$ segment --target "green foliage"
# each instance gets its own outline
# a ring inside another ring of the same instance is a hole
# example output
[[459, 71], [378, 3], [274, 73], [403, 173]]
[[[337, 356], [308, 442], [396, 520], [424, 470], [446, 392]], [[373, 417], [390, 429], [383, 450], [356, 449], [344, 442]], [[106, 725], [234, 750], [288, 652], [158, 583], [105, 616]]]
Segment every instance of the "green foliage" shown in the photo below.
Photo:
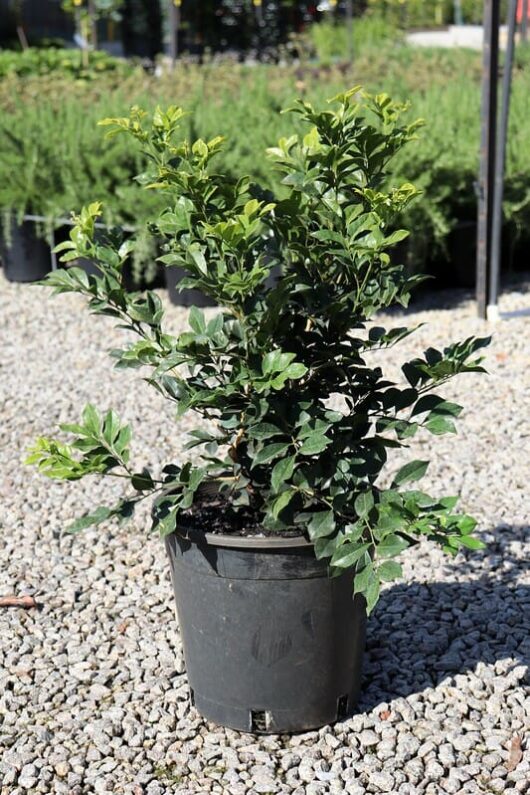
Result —
[[91, 54], [88, 69], [84, 63], [81, 52], [75, 49], [45, 48], [31, 47], [21, 51], [9, 50], [0, 50], [0, 79], [14, 75], [25, 77], [37, 75], [59, 74], [71, 76], [77, 79], [89, 80], [94, 79], [103, 73], [112, 72], [123, 77], [131, 72], [131, 68], [124, 60], [113, 57], [102, 51], [96, 51]]
[[[377, 17], [381, 17], [389, 23], [406, 28], [428, 28], [455, 23], [455, 0], [368, 0], [368, 14]], [[482, 24], [484, 11], [484, 0], [460, 0], [463, 24]], [[508, 6], [507, 0], [500, 0], [501, 19], [505, 20]]]
[[[200, 501], [202, 483], [213, 483], [232, 506], [252, 511], [269, 534], [297, 527], [313, 541], [317, 557], [328, 559], [333, 573], [351, 570], [355, 592], [364, 594], [370, 612], [377, 601], [381, 583], [398, 577], [402, 569], [393, 559], [422, 535], [433, 539], [449, 552], [481, 544], [470, 535], [475, 521], [454, 511], [455, 498], [437, 499], [409, 487], [424, 475], [428, 462], [414, 461], [398, 469], [390, 486], [384, 486], [389, 454], [421, 430], [436, 434], [453, 431], [461, 407], [442, 398], [437, 390], [458, 373], [482, 371], [478, 352], [488, 340], [468, 339], [439, 351], [429, 348], [423, 355], [403, 364], [404, 383], [394, 383], [369, 361], [373, 351], [396, 344], [415, 329], [378, 327], [373, 322], [374, 314], [396, 304], [406, 306], [418, 277], [410, 278], [390, 254], [393, 246], [407, 235], [394, 224], [417, 193], [411, 184], [388, 186], [388, 167], [393, 157], [415, 136], [420, 122], [405, 122], [407, 107], [383, 94], [373, 96], [356, 88], [338, 95], [324, 111], [300, 99], [291, 110], [306, 131], [283, 138], [268, 154], [280, 174], [284, 193], [276, 198], [246, 177], [229, 177], [212, 165], [224, 146], [221, 138], [183, 140], [180, 130], [187, 116], [175, 106], [149, 114], [135, 107], [129, 116], [104, 120], [111, 136], [123, 135], [140, 143], [150, 164], [139, 182], [163, 197], [165, 207], [149, 230], [164, 241], [163, 264], [186, 269], [184, 285], [202, 290], [223, 308], [209, 320], [197, 307], [190, 310], [189, 329], [175, 338], [163, 331], [163, 310], [156, 293], [129, 294], [122, 288], [121, 271], [133, 244], [93, 237], [101, 206], [94, 202], [78, 216], [69, 240], [60, 247], [67, 262], [83, 255], [97, 262], [102, 276], [89, 276], [75, 268], [51, 273], [45, 282], [56, 291], [84, 294], [93, 313], [108, 315], [137, 336], [136, 342], [112, 353], [118, 367], [148, 367], [147, 380], [182, 413], [192, 410], [213, 423], [214, 431], [192, 431], [189, 446], [202, 448], [200, 464], [168, 465], [158, 476], [130, 470], [118, 420], [112, 414], [103, 420], [89, 407], [81, 425], [64, 428], [75, 437], [70, 446], [48, 440], [38, 443], [30, 459], [48, 476], [71, 479], [93, 473], [128, 477], [133, 491], [118, 508], [101, 509], [82, 519], [80, 525], [106, 520], [148, 496], [154, 497], [153, 529], [164, 535], [176, 531], [181, 513]], [[331, 398], [341, 397], [341, 411], [329, 407]]]
[[[69, 480], [75, 480], [92, 473], [108, 473], [114, 468], [120, 466], [126, 469], [129, 456], [128, 446], [131, 436], [130, 426], [122, 426], [114, 412], [110, 411], [102, 418], [90, 403], [83, 410], [82, 423], [75, 425], [61, 425], [62, 430], [76, 435], [76, 441], [70, 445], [64, 445], [45, 438], [39, 438], [26, 462], [37, 466], [42, 473], [50, 477]], [[75, 455], [80, 452], [82, 456]]]
[[[182, 120], [183, 132], [191, 139], [209, 140], [221, 134], [232, 142], [217, 154], [217, 168], [233, 177], [245, 172], [278, 197], [286, 194], [270, 161], [254, 156], [273, 141], [301, 129], [301, 122], [278, 113], [299, 92], [316, 105], [324, 101], [327, 95], [339, 91], [345, 80], [361, 77], [369, 89], [383, 83], [395, 98], [411, 97], [416, 113], [429, 121], [416, 146], [399, 151], [389, 170], [394, 183], [411, 180], [422, 193], [422, 199], [408, 204], [398, 222], [416, 231], [403, 245], [411, 271], [425, 271], [430, 259], [447, 259], [451, 232], [460, 221], [473, 221], [476, 216], [475, 182], [478, 171], [478, 157], [481, 55], [469, 51], [418, 50], [405, 46], [387, 46], [359, 52], [351, 72], [343, 65], [326, 68], [307, 64], [294, 68], [227, 66], [179, 67], [178, 78], [166, 76], [152, 78], [138, 71], [122, 81], [114, 71], [105, 73], [96, 81], [75, 81], [58, 75], [27, 78], [7, 77], [0, 81], [0, 209], [19, 215], [26, 212], [47, 216], [51, 222], [97, 197], [104, 202], [106, 224], [122, 223], [140, 228], [164, 206], [156, 191], [142, 191], [129, 178], [146, 168], [143, 155], [132, 150], [126, 138], [117, 136], [104, 147], [97, 121], [104, 116], [123, 116], [134, 103], [153, 112], [157, 102], [164, 106], [174, 101], [175, 92], [192, 113]], [[528, 49], [519, 48], [513, 88], [504, 211], [514, 235], [525, 236], [530, 228], [529, 122], [527, 102], [529, 87]], [[144, 247], [144, 262], [153, 263], [149, 251]]]
[[[51, 223], [98, 196], [104, 202], [106, 224], [121, 223], [141, 228], [163, 205], [157, 191], [142, 191], [129, 178], [146, 168], [143, 156], [118, 135], [104, 147], [96, 121], [105, 116], [125, 115], [134, 103], [153, 111], [156, 104], [169, 105], [175, 94], [174, 78], [151, 78], [139, 71], [121, 83], [114, 72], [105, 73], [96, 81], [74, 81], [63, 77], [5, 78], [0, 83], [0, 209], [19, 215], [28, 212], [48, 217]], [[478, 171], [480, 80], [480, 55], [469, 52], [414, 49], [402, 45], [393, 49], [385, 47], [360, 54], [352, 71], [370, 87], [383, 83], [395, 98], [412, 97], [415, 111], [429, 122], [417, 145], [400, 151], [389, 168], [394, 182], [410, 180], [422, 191], [422, 199], [408, 204], [398, 222], [416, 231], [405, 243], [410, 270], [424, 270], [428, 259], [446, 257], [451, 231], [458, 222], [476, 218], [475, 182]], [[279, 114], [279, 110], [290, 103], [297, 90], [317, 105], [344, 84], [343, 69], [304, 66], [296, 69], [262, 66], [258, 69], [219, 65], [201, 67], [179, 67], [178, 93], [192, 113], [182, 121], [184, 133], [190, 138], [212, 139], [220, 133], [232, 142], [217, 155], [217, 168], [235, 177], [244, 172], [279, 196], [286, 195], [270, 162], [254, 154], [279, 138], [301, 129], [301, 122]], [[527, 98], [529, 87], [527, 53], [523, 47], [518, 53], [514, 79], [504, 205], [505, 219], [518, 235], [525, 235], [530, 227], [529, 165], [530, 161]], [[153, 263], [149, 251], [144, 247], [144, 262]]]
[[26, 212], [45, 218], [44, 230], [61, 224], [61, 219], [68, 218], [72, 207], [82, 207], [96, 193], [106, 205], [102, 222], [111, 226], [118, 223], [136, 228], [141, 244], [134, 250], [133, 273], [139, 282], [141, 276], [148, 281], [154, 277], [156, 252], [155, 241], [143, 233], [146, 220], [158, 211], [161, 205], [156, 196], [140, 187], [129, 178], [145, 166], [141, 153], [119, 146], [101, 146], [102, 134], [97, 128], [97, 118], [109, 111], [112, 101], [104, 96], [94, 103], [99, 112], [97, 117], [83, 108], [85, 100], [77, 100], [85, 94], [85, 87], [75, 87], [68, 81], [57, 84], [62, 98], [32, 103], [16, 97], [13, 112], [0, 115], [0, 206], [3, 215], [21, 218]]
[[430, 27], [440, 25], [452, 20], [453, 0], [368, 0], [368, 13], [380, 16], [396, 25], [404, 27]]
[[319, 61], [324, 64], [339, 60], [347, 60], [351, 55], [351, 48], [356, 59], [367, 52], [371, 52], [381, 47], [397, 46], [401, 41], [402, 36], [393, 24], [379, 16], [363, 16], [355, 19], [350, 29], [345, 23], [332, 22], [325, 20], [319, 23], [309, 26], [306, 36], [308, 40], [308, 47]]

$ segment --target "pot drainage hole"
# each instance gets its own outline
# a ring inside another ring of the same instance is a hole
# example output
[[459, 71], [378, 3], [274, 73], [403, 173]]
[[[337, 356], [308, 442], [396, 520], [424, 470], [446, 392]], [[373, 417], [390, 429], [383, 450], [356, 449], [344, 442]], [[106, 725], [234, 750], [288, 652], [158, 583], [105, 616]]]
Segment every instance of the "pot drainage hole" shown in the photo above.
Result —
[[264, 732], [268, 730], [272, 722], [272, 716], [269, 711], [251, 710], [250, 713], [250, 721], [251, 731], [260, 732]]

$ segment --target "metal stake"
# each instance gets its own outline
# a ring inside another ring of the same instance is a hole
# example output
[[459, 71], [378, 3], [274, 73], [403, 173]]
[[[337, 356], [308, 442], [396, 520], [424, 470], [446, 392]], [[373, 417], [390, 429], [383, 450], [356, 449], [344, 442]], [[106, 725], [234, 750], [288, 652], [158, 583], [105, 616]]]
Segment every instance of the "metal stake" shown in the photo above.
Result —
[[501, 113], [498, 133], [496, 157], [494, 194], [493, 198], [491, 250], [491, 267], [489, 275], [489, 290], [487, 312], [488, 317], [494, 319], [498, 314], [497, 306], [500, 282], [503, 204], [505, 163], [506, 159], [506, 146], [508, 130], [515, 37], [517, 9], [517, 0], [510, 0], [508, 12], [508, 36], [504, 67]]
[[499, 51], [500, 0], [485, 0], [484, 13], [483, 75], [482, 86], [480, 164], [478, 187], [478, 218], [476, 280], [476, 294], [479, 316], [483, 318], [487, 316], [489, 277], [491, 262], [491, 239], [496, 147], [497, 113], [497, 86]]

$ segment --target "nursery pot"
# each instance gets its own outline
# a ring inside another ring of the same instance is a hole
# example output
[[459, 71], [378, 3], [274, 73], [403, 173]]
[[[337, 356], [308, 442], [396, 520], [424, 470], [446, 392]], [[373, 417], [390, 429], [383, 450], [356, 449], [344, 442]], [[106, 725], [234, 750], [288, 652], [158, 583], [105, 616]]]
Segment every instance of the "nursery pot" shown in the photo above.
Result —
[[452, 230], [449, 236], [450, 270], [450, 286], [454, 286], [471, 288], [475, 285], [476, 275], [476, 256], [477, 234], [477, 225], [475, 221], [460, 221]]
[[[131, 261], [126, 261], [122, 268], [122, 284], [124, 289], [129, 292], [141, 291], [165, 286], [164, 274], [162, 265], [157, 267], [156, 272], [151, 280], [147, 280], [143, 274], [139, 278], [135, 277], [134, 271]], [[80, 268], [89, 276], [101, 277], [102, 273], [96, 262], [85, 257], [79, 257], [66, 263], [66, 267], [73, 267]], [[97, 225], [94, 237], [95, 242], [103, 243], [110, 228], [102, 225]], [[68, 239], [70, 230], [72, 225], [60, 227], [56, 234], [56, 238], [58, 242], [62, 242]]]
[[[122, 268], [122, 280], [123, 288], [129, 292], [134, 292], [157, 288], [163, 286], [163, 275], [158, 270], [152, 281], [148, 282], [143, 278], [139, 280], [135, 277], [131, 263], [125, 263]], [[71, 267], [76, 267], [80, 268], [89, 276], [101, 276], [102, 272], [95, 262], [84, 257], [80, 257], [67, 263]]]
[[185, 277], [186, 273], [183, 269], [177, 266], [169, 266], [165, 268], [166, 276], [166, 285], [169, 297], [172, 304], [186, 307], [194, 305], [200, 307], [215, 306], [215, 302], [199, 290], [188, 288], [181, 290], [178, 289], [179, 282]]
[[34, 282], [44, 278], [51, 269], [51, 257], [50, 248], [46, 241], [37, 236], [34, 224], [28, 220], [19, 225], [13, 223], [10, 230], [10, 241], [3, 240], [1, 247], [1, 256], [5, 275], [8, 280], [14, 282]]
[[224, 726], [256, 733], [272, 733], [305, 731], [345, 718], [353, 711], [360, 689], [361, 666], [365, 640], [365, 604], [362, 597], [353, 597], [352, 572], [330, 579], [326, 563], [315, 558], [312, 545], [303, 537], [248, 537], [211, 534], [183, 528], [166, 538], [192, 702], [204, 717]]

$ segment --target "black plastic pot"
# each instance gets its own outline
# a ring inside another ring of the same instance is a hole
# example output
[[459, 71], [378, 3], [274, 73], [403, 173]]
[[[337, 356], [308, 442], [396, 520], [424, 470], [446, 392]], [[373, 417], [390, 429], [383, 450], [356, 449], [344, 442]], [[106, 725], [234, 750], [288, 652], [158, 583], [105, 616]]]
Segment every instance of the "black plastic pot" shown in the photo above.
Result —
[[476, 273], [477, 221], [460, 221], [450, 233], [448, 243], [450, 258], [448, 273], [450, 282], [449, 286], [467, 287], [471, 288], [475, 285]]
[[187, 289], [179, 290], [178, 285], [185, 275], [185, 271], [181, 268], [176, 266], [169, 266], [165, 268], [166, 276], [166, 285], [171, 303], [181, 306], [190, 306], [194, 305], [200, 307], [215, 306], [215, 302], [200, 291], [195, 289]]
[[303, 538], [248, 538], [206, 534], [193, 530], [171, 534], [166, 540], [188, 675], [192, 702], [203, 716], [219, 724], [244, 731], [260, 733], [297, 732], [319, 727], [350, 716], [358, 697], [365, 638], [365, 604], [362, 597], [352, 598], [352, 573], [329, 579], [327, 565], [315, 558], [312, 546]]
[[124, 288], [130, 292], [149, 290], [157, 288], [163, 288], [165, 285], [164, 266], [157, 267], [156, 273], [153, 279], [149, 281], [142, 276], [139, 281], [134, 275], [132, 263], [128, 262], [123, 266], [122, 273], [122, 279]]
[[[163, 288], [165, 285], [165, 268], [161, 265], [157, 265], [155, 275], [149, 280], [145, 278], [145, 274], [141, 274], [139, 278], [135, 277], [133, 264], [129, 261], [124, 264], [122, 271], [122, 282], [124, 289], [130, 292], [143, 291], [148, 289]], [[59, 267], [75, 267], [80, 268], [89, 276], [101, 276], [101, 271], [95, 262], [85, 257], [81, 257], [70, 261], [66, 264], [59, 262]], [[72, 224], [59, 227], [55, 232], [56, 243], [60, 243], [68, 239]], [[100, 224], [97, 226], [94, 237], [96, 241], [102, 242], [110, 228]], [[127, 237], [133, 230], [125, 227], [124, 231]]]
[[49, 245], [41, 238], [37, 236], [34, 223], [26, 220], [20, 225], [13, 223], [10, 232], [10, 241], [3, 240], [0, 247], [2, 261], [5, 277], [11, 282], [34, 282], [44, 278], [51, 269], [51, 253]]

